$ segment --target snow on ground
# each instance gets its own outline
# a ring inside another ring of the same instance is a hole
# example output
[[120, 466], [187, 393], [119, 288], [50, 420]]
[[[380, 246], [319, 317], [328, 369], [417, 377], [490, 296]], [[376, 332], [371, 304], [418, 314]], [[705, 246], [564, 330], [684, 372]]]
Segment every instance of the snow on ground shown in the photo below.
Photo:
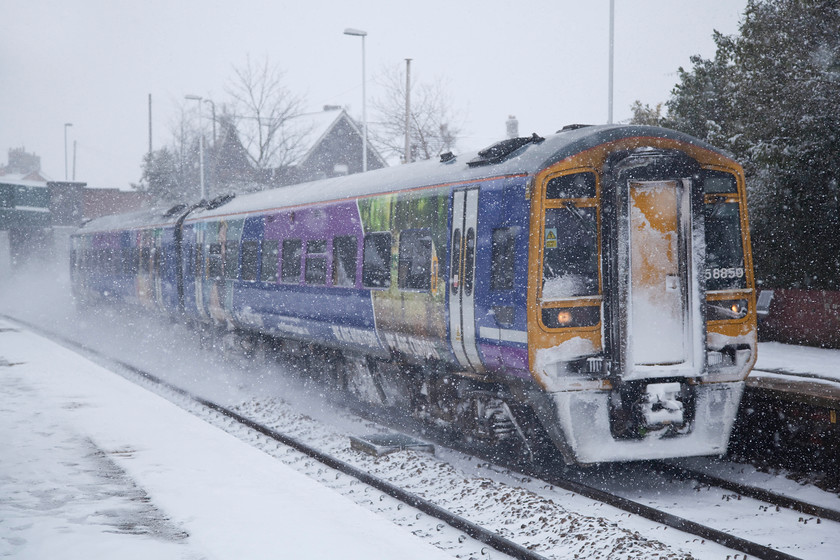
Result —
[[759, 344], [758, 359], [755, 368], [755, 373], [764, 375], [763, 371], [782, 373], [815, 375], [840, 382], [840, 350], [791, 345], [777, 342], [765, 342]]
[[63, 348], [5, 322], [0, 322], [0, 439], [5, 443], [0, 468], [0, 555], [21, 558], [366, 558], [442, 558], [450, 557], [388, 521], [355, 504], [260, 451], [228, 435], [166, 401]]

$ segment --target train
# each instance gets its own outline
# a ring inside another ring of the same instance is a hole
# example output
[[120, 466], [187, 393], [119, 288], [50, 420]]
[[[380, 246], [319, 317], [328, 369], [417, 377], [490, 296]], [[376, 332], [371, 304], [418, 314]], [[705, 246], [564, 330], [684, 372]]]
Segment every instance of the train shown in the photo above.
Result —
[[249, 348], [278, 347], [288, 353], [321, 356], [332, 366], [310, 374], [363, 403], [402, 413], [464, 435], [470, 441], [492, 446], [514, 443], [531, 457], [540, 437], [570, 465], [724, 454], [748, 374], [757, 358], [756, 304], [743, 168], [727, 154], [696, 138], [665, 128], [636, 125], [569, 125], [551, 135], [508, 138], [478, 151], [274, 189], [125, 215], [107, 216], [85, 223], [71, 238], [70, 266], [74, 299], [85, 304], [103, 301], [137, 305], [201, 328], [223, 331]]

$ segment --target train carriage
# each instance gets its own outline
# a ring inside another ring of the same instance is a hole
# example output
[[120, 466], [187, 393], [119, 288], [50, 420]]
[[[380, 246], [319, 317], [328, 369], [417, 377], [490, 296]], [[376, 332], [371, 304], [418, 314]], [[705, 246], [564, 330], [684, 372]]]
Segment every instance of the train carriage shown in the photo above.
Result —
[[527, 442], [538, 427], [571, 462], [582, 463], [724, 453], [747, 373], [756, 359], [755, 304], [742, 169], [730, 157], [695, 138], [657, 127], [609, 126], [569, 127], [552, 136], [508, 139], [477, 153], [385, 169], [174, 209], [169, 214], [122, 225], [114, 217], [90, 223], [75, 236], [78, 290], [91, 295], [113, 279], [112, 269], [80, 266], [101, 261], [100, 240], [130, 230], [140, 250], [123, 254], [137, 261], [136, 290], [150, 283], [156, 308], [255, 339], [271, 339], [322, 350], [340, 363], [339, 383], [358, 398], [447, 424], [491, 445], [511, 439]]

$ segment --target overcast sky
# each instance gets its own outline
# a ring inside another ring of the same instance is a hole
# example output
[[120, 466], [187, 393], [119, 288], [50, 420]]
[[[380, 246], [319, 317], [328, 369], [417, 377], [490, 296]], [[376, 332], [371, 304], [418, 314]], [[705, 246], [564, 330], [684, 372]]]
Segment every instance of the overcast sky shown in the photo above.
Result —
[[[22, 147], [41, 156], [42, 170], [50, 179], [64, 179], [64, 123], [74, 123], [67, 131], [71, 176], [73, 142], [77, 142], [76, 179], [92, 186], [126, 188], [141, 177], [140, 164], [148, 146], [148, 94], [153, 98], [153, 144], [156, 149], [172, 142], [172, 128], [183, 108], [195, 107], [183, 95], [194, 94], [222, 103], [233, 66], [243, 66], [247, 57], [268, 59], [285, 70], [288, 88], [305, 96], [307, 110], [319, 110], [326, 104], [344, 105], [357, 118], [362, 118], [361, 40], [342, 34], [349, 27], [366, 30], [368, 113], [378, 90], [376, 79], [385, 67], [412, 57], [412, 77], [420, 81], [444, 80], [460, 120], [459, 151], [482, 147], [504, 137], [507, 115], [518, 117], [521, 134], [550, 134], [568, 123], [604, 123], [607, 118], [609, 0], [536, 0], [501, 1], [416, 0], [412, 2], [295, 0], [240, 0], [227, 2], [206, 0], [5, 0], [0, 41], [0, 164], [6, 164], [8, 148]], [[734, 35], [747, 0], [616, 0], [614, 121], [628, 120], [633, 100], [654, 104], [668, 99], [680, 66], [689, 67], [691, 54], [714, 55], [713, 30]]]

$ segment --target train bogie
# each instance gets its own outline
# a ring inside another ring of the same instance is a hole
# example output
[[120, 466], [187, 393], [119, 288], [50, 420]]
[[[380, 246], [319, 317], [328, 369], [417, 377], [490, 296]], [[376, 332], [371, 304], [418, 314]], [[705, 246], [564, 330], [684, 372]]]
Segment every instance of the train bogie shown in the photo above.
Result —
[[120, 298], [236, 332], [293, 341], [327, 352], [345, 368], [335, 381], [357, 397], [383, 406], [407, 409], [416, 416], [468, 432], [471, 438], [489, 442], [533, 437], [529, 423], [533, 417], [569, 462], [583, 463], [723, 453], [746, 376], [756, 357], [755, 309], [742, 171], [728, 156], [686, 135], [658, 128], [606, 126], [568, 129], [553, 136], [507, 140], [468, 158], [447, 158], [184, 208], [165, 218], [140, 220], [131, 227], [115, 227], [116, 219], [83, 227], [76, 238], [75, 262], [94, 264], [92, 273], [77, 265], [75, 289], [83, 294], [116, 280], [112, 270], [99, 267], [104, 244], [122, 235], [134, 287]]

